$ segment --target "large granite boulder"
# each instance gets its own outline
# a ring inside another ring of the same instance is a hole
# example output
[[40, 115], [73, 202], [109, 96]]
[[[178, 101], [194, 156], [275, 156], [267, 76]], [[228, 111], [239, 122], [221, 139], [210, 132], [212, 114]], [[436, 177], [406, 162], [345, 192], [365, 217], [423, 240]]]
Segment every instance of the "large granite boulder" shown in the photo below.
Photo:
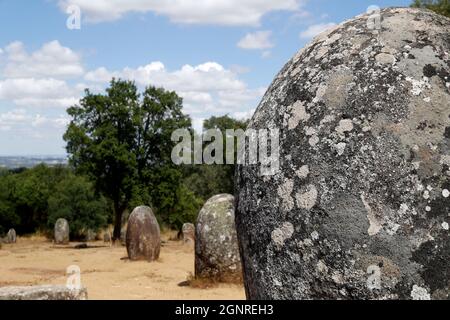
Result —
[[86, 288], [76, 289], [70, 289], [65, 286], [47, 285], [42, 286], [16, 287], [0, 287], [0, 300], [87, 300], [88, 297]]
[[160, 228], [157, 220], [150, 207], [141, 206], [134, 209], [129, 218], [127, 227], [126, 238], [126, 244], [129, 260], [142, 260], [153, 261], [159, 258], [161, 242], [160, 233]]
[[404, 8], [381, 9], [381, 19], [375, 15], [360, 15], [317, 37], [290, 60], [276, 77], [253, 116], [249, 127], [255, 129], [280, 128], [280, 170], [269, 176], [261, 176], [259, 167], [240, 165], [237, 171], [236, 223], [243, 259], [245, 286], [249, 299], [448, 299], [450, 279], [450, 241], [449, 237], [450, 203], [450, 19], [424, 10]]
[[69, 242], [69, 235], [70, 233], [69, 224], [67, 220], [63, 218], [61, 218], [56, 221], [54, 229], [54, 239], [56, 244], [68, 244]]
[[242, 276], [242, 270], [236, 233], [234, 211], [234, 196], [226, 194], [222, 194], [213, 197], [206, 202], [199, 213], [196, 224], [195, 259], [195, 275], [199, 278], [209, 278], [225, 282], [231, 282], [238, 281]]

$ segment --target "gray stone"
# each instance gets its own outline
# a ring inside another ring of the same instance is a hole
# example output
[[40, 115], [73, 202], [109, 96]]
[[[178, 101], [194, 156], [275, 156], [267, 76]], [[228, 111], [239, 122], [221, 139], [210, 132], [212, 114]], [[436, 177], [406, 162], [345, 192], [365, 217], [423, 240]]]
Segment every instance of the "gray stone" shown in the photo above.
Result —
[[0, 300], [87, 300], [88, 298], [87, 292], [86, 288], [82, 288], [78, 290], [71, 290], [65, 286], [49, 285], [44, 285], [42, 286], [36, 286], [14, 287], [4, 287], [0, 288]]
[[94, 231], [89, 229], [90, 230], [87, 230], [86, 234], [85, 239], [87, 242], [91, 242], [96, 241], [97, 237], [97, 235]]
[[127, 225], [123, 226], [125, 227], [122, 227], [121, 231], [120, 240], [121, 245], [126, 246], [126, 237], [127, 229]]
[[56, 221], [54, 229], [54, 233], [55, 243], [58, 244], [68, 244], [69, 242], [69, 235], [70, 231], [68, 221], [65, 219], [61, 218]]
[[109, 231], [105, 231], [103, 235], [103, 238], [104, 242], [110, 242], [112, 241], [112, 237], [110, 232]]
[[194, 224], [190, 223], [184, 223], [182, 227], [182, 232], [183, 242], [186, 244], [194, 244], [195, 242], [195, 228]]
[[14, 229], [10, 229], [7, 234], [6, 239], [6, 243], [10, 243], [11, 244], [16, 243], [16, 231]]
[[450, 19], [424, 10], [405, 8], [382, 9], [381, 30], [367, 29], [368, 15], [358, 16], [317, 37], [294, 57], [279, 73], [263, 98], [249, 125], [253, 129], [280, 128], [280, 170], [271, 176], [261, 176], [259, 166], [238, 165], [236, 177], [236, 222], [243, 260], [246, 294], [251, 299], [448, 299], [450, 278], [450, 243], [448, 227], [450, 210], [450, 49]]
[[160, 228], [157, 220], [150, 207], [141, 206], [134, 209], [129, 218], [126, 235], [126, 244], [129, 260], [140, 260], [153, 261], [159, 258], [161, 242], [160, 233]]
[[207, 201], [199, 213], [196, 224], [195, 259], [195, 276], [201, 278], [210, 278], [225, 282], [239, 280], [242, 276], [242, 270], [236, 233], [234, 211], [234, 196], [226, 194], [222, 194], [213, 197]]

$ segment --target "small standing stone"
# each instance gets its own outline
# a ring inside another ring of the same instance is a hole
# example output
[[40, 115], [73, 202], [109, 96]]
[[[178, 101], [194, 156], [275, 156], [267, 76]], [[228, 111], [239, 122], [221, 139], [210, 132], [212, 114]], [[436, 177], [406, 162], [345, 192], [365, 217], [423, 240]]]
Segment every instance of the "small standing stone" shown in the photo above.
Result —
[[239, 281], [242, 276], [242, 270], [235, 226], [234, 213], [234, 196], [227, 194], [222, 194], [213, 197], [207, 201], [201, 210], [198, 216], [196, 227], [195, 258], [195, 273], [196, 277], [205, 278], [211, 278], [225, 282], [229, 282]]
[[14, 229], [10, 229], [7, 234], [6, 238], [6, 242], [9, 243], [16, 243], [16, 231]]
[[160, 228], [157, 220], [150, 207], [145, 206], [141, 206], [134, 209], [129, 218], [126, 235], [126, 244], [129, 260], [142, 260], [153, 261], [159, 258], [161, 242], [160, 233]]
[[182, 228], [182, 230], [183, 242], [186, 244], [194, 244], [195, 242], [195, 228], [194, 224], [190, 223], [185, 223]]
[[97, 235], [93, 230], [89, 229], [86, 234], [86, 238], [85, 236], [87, 242], [91, 242], [96, 240], [97, 236]]
[[120, 240], [121, 245], [126, 246], [126, 237], [127, 229], [127, 225], [123, 226], [125, 227], [122, 227], [121, 231]]
[[68, 244], [69, 242], [69, 234], [70, 232], [68, 220], [61, 218], [56, 221], [54, 231], [55, 243], [58, 244]]
[[112, 236], [111, 238], [111, 233], [108, 231], [106, 231], [103, 236], [104, 242], [106, 243], [111, 242]]

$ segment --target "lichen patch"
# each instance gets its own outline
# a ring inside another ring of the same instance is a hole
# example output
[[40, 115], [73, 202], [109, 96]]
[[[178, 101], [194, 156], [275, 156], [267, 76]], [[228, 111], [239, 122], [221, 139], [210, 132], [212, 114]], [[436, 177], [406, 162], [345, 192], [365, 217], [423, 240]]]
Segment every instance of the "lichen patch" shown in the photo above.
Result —
[[318, 197], [318, 193], [317, 188], [313, 185], [308, 185], [305, 191], [300, 193], [297, 193], [296, 198], [296, 200], [297, 204], [300, 208], [309, 210], [313, 208], [316, 204], [317, 199]]

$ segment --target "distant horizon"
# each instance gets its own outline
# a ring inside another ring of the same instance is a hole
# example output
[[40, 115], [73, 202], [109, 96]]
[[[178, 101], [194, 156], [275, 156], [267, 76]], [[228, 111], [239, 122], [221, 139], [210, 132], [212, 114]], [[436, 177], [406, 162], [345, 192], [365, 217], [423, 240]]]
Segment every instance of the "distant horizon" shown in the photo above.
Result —
[[67, 158], [68, 156], [68, 154], [0, 154], [0, 157], [5, 157], [3, 158], [10, 157], [17, 157], [36, 158], [45, 158], [43, 157], [52, 158]]

